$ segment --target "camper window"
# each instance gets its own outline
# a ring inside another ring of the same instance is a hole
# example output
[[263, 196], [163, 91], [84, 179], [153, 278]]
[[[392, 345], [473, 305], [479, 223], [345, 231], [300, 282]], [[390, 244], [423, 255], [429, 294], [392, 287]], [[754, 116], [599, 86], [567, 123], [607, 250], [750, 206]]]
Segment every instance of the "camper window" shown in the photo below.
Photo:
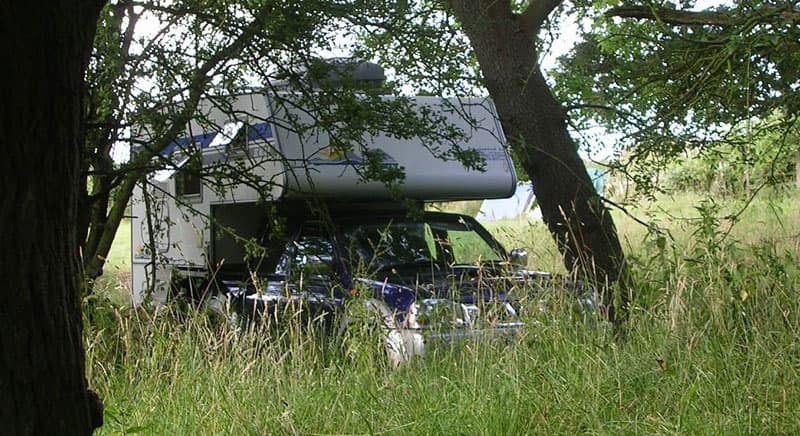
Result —
[[248, 148], [247, 144], [249, 126], [245, 125], [239, 129], [237, 133], [233, 138], [227, 145], [228, 150], [231, 152], [246, 152]]
[[249, 126], [245, 125], [244, 121], [231, 121], [224, 124], [219, 132], [214, 138], [209, 145], [209, 147], [225, 147], [228, 152], [246, 152]]
[[201, 159], [199, 155], [191, 158], [180, 170], [176, 176], [176, 196], [200, 196], [202, 186], [200, 173], [202, 168]]

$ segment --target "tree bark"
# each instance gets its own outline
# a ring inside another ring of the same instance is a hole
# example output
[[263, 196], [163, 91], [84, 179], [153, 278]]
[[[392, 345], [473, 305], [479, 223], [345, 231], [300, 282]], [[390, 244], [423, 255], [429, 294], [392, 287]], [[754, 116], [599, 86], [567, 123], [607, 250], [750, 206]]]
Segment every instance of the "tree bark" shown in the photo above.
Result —
[[[530, 178], [545, 221], [563, 256], [565, 266], [599, 287], [606, 316], [612, 323], [621, 323], [625, 317], [630, 289], [625, 259], [612, 218], [594, 188], [577, 148], [567, 129], [565, 111], [555, 99], [540, 69], [535, 43], [539, 29], [547, 15], [540, 12], [542, 8], [534, 2], [520, 15], [512, 13], [509, 2], [462, 0], [452, 0], [453, 9], [471, 43], [480, 66], [485, 84], [495, 104], [507, 138], [521, 160], [521, 164]], [[539, 0], [549, 13], [555, 6], [552, 1]]]
[[82, 96], [83, 76], [90, 53], [101, 1], [60, 0], [48, 3], [46, 7], [34, 2], [4, 2], [0, 19], [0, 58], [4, 59], [6, 77], [0, 85], [0, 139], [4, 156], [0, 161], [0, 219], [2, 239], [0, 262], [4, 278], [0, 294], [0, 431], [4, 434], [89, 434], [102, 423], [102, 406], [95, 394], [87, 390], [79, 292], [80, 274], [77, 231], [80, 156], [82, 129]]

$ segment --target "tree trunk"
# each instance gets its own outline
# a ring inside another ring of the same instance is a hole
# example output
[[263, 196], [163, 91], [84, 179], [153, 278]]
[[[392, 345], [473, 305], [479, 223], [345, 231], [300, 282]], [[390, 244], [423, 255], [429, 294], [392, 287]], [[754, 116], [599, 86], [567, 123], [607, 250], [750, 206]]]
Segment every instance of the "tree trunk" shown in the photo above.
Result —
[[0, 56], [4, 61], [6, 77], [0, 85], [0, 119], [3, 157], [0, 161], [0, 223], [3, 229], [0, 259], [4, 279], [0, 293], [0, 432], [4, 434], [89, 434], [102, 423], [102, 407], [97, 396], [87, 390], [79, 292], [78, 238], [76, 231], [78, 215], [79, 171], [82, 125], [82, 97], [83, 75], [90, 53], [101, 2], [63, 0], [48, 3], [46, 7], [34, 2], [5, 2], [0, 17]]
[[795, 153], [795, 185], [796, 189], [800, 189], [800, 152]]
[[[598, 285], [608, 319], [616, 324], [623, 320], [629, 297], [629, 279], [624, 257], [614, 224], [608, 210], [601, 202], [577, 150], [577, 146], [568, 133], [565, 112], [555, 99], [540, 70], [535, 43], [539, 27], [547, 14], [541, 1], [535, 2], [522, 15], [512, 14], [508, 2], [453, 0], [452, 5], [473, 47], [483, 75], [484, 82], [494, 102], [507, 137], [521, 159], [521, 164], [530, 178], [545, 221], [561, 252], [567, 269]], [[539, 22], [532, 22], [524, 14], [535, 13]], [[620, 317], [616, 308], [624, 309]]]

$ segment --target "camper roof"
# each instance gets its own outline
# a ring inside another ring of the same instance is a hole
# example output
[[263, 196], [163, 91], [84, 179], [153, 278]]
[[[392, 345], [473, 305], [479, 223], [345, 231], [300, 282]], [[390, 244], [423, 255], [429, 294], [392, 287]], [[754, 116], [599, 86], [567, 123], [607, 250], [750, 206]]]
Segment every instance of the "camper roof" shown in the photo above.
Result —
[[[415, 97], [410, 100], [419, 111], [440, 115], [442, 121], [460, 130], [464, 134], [454, 142], [433, 144], [420, 137], [403, 139], [384, 131], [377, 134], [364, 133], [362, 146], [346, 152], [334, 148], [327, 132], [317, 128], [310, 112], [292, 103], [291, 94], [281, 94], [281, 99], [271, 99], [268, 94], [248, 94], [233, 97], [224, 105], [207, 102], [200, 105], [198, 119], [191, 122], [186, 136], [176, 139], [166, 152], [180, 152], [189, 148], [203, 151], [203, 165], [212, 165], [223, 160], [229, 162], [231, 158], [256, 160], [255, 170], [282, 174], [264, 174], [272, 180], [278, 180], [281, 188], [275, 195], [282, 197], [316, 196], [326, 198], [371, 200], [392, 198], [392, 192], [381, 182], [364, 180], [360, 173], [367, 159], [381, 158], [385, 166], [402, 169], [406, 177], [398, 185], [398, 192], [406, 197], [419, 200], [442, 200], [500, 198], [511, 196], [516, 186], [516, 176], [493, 104], [485, 98], [463, 98]], [[447, 155], [453, 148], [476, 151], [485, 164], [482, 170], [467, 168], [461, 161], [434, 157], [433, 148], [440, 155]], [[295, 123], [313, 127], [307, 129], [288, 128]], [[243, 147], [249, 152], [241, 153]]]

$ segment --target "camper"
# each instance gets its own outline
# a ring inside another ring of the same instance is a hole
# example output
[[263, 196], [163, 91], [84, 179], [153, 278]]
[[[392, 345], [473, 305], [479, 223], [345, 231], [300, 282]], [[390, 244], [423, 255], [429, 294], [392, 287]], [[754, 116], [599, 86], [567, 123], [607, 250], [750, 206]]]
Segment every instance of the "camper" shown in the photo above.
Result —
[[[525, 250], [507, 250], [470, 215], [425, 211], [420, 205], [428, 201], [504, 198], [512, 195], [518, 183], [492, 103], [484, 98], [415, 97], [413, 108], [461, 132], [447, 141], [431, 145], [428, 139], [374, 131], [363, 133], [359, 147], [342, 149], [324, 129], [316, 128], [308, 112], [291, 103], [291, 95], [256, 94], [233, 96], [224, 111], [218, 103], [206, 101], [198, 108], [200, 115], [166, 151], [176, 164], [156, 172], [139, 188], [132, 205], [132, 300], [137, 305], [149, 298], [157, 304], [184, 290], [198, 303], [241, 320], [276, 320], [290, 312], [299, 314], [340, 335], [350, 327], [353, 304], [363, 304], [383, 335], [383, 345], [388, 361], [397, 366], [422, 353], [432, 341], [512, 333], [524, 326], [520, 316], [524, 301], [552, 283], [569, 290], [585, 313], [593, 312], [593, 296], [579, 283], [557, 283], [550, 274], [528, 269]], [[404, 177], [392, 186], [362, 177], [365, 167], [377, 164], [382, 168], [403, 171]], [[480, 156], [480, 167], [470, 167], [459, 160], [438, 158], [450, 150]], [[236, 183], [225, 177], [224, 168], [237, 168]], [[214, 176], [197, 178], [200, 167]]]
[[[279, 206], [311, 198], [337, 205], [349, 204], [371, 214], [370, 209], [385, 209], [404, 204], [396, 195], [418, 201], [431, 201], [500, 198], [511, 196], [516, 186], [516, 177], [493, 105], [486, 98], [461, 98], [415, 97], [412, 102], [418, 110], [440, 115], [443, 121], [457, 128], [463, 133], [456, 143], [435, 144], [441, 154], [451, 147], [477, 152], [484, 164], [482, 169], [469, 169], [459, 160], [434, 158], [430, 145], [420, 138], [402, 139], [387, 133], [364, 134], [362, 149], [343, 151], [331, 145], [329, 134], [319, 128], [299, 129], [290, 126], [315, 124], [309, 112], [289, 103], [286, 95], [271, 98], [269, 94], [257, 93], [231, 97], [224, 106], [209, 100], [200, 103], [198, 117], [187, 126], [186, 133], [163, 152], [175, 164], [152, 174], [150, 179], [136, 190], [132, 203], [132, 300], [137, 305], [149, 294], [157, 303], [165, 301], [171, 284], [179, 277], [208, 277], [229, 271], [243, 270], [247, 260], [245, 240], [264, 238], [265, 225]], [[378, 154], [384, 166], [402, 169], [405, 176], [393, 193], [383, 182], [363, 180], [360, 170], [366, 160]], [[246, 180], [236, 183], [198, 178], [199, 166], [210, 168], [233, 168], [246, 173]]]

